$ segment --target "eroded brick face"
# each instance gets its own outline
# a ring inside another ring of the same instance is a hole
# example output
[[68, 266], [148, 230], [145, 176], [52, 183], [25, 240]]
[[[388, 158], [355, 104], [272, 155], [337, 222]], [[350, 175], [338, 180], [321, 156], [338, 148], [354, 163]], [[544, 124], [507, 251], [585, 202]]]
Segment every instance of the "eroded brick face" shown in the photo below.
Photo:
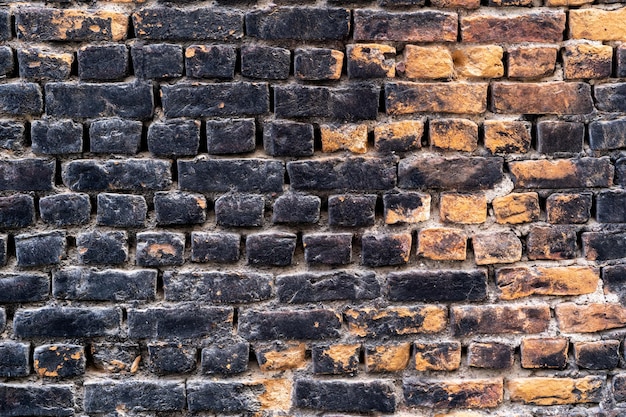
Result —
[[338, 0], [258, 2], [251, 0], [57, 0], [0, 2], [0, 417], [250, 416], [259, 417], [384, 415], [438, 417], [616, 417], [626, 415], [626, 190], [626, 0]]

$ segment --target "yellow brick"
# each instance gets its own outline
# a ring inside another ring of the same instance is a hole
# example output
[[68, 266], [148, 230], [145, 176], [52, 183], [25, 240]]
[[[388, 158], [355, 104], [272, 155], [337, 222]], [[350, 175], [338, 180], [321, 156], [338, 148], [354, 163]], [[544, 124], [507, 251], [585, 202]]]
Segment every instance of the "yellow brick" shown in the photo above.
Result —
[[324, 125], [320, 126], [321, 133], [322, 149], [323, 152], [333, 152], [341, 150], [347, 150], [356, 153], [367, 153], [367, 126], [363, 124], [359, 125], [343, 124], [345, 125]]
[[447, 47], [437, 46], [426, 46], [406, 45], [404, 52], [404, 62], [403, 62], [405, 77], [412, 79], [417, 79], [421, 78], [428, 79], [445, 79], [453, 77], [454, 73], [454, 68], [452, 55]]
[[602, 399], [602, 388], [604, 384], [604, 378], [596, 376], [589, 376], [582, 378], [554, 378], [550, 377], [516, 378], [508, 381], [507, 387], [510, 394], [511, 401], [516, 402], [523, 402], [527, 404], [544, 405], [570, 404], [598, 402]]
[[531, 123], [522, 121], [510, 121], [488, 120], [484, 122], [484, 139], [485, 147], [492, 153], [526, 153], [530, 148], [532, 138], [530, 133]]
[[406, 343], [372, 346], [366, 348], [365, 353], [365, 364], [367, 372], [397, 372], [405, 369], [410, 359], [410, 343]]
[[528, 193], [512, 193], [502, 197], [498, 197], [493, 200], [492, 204], [497, 223], [504, 224], [515, 224], [531, 222], [539, 218], [540, 211], [538, 194], [534, 192]]
[[503, 48], [493, 45], [486, 46], [472, 46], [459, 48], [453, 52], [453, 56], [454, 66], [457, 74], [462, 77], [475, 78], [498, 78], [504, 76], [504, 67], [502, 62], [503, 54]]
[[487, 200], [485, 194], [469, 194], [447, 193], [442, 193], [440, 200], [440, 217], [441, 221], [464, 224], [476, 224], [485, 223], [487, 216]]
[[624, 23], [626, 20], [626, 8], [609, 11], [595, 8], [569, 10], [569, 25], [572, 39], [585, 39], [601, 41], [626, 41], [626, 26]]

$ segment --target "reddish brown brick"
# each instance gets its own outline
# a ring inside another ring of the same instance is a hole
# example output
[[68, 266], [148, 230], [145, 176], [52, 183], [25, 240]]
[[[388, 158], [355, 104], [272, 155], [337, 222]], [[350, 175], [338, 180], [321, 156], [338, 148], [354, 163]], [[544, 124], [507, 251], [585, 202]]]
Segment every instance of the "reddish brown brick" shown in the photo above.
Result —
[[462, 231], [457, 229], [443, 228], [433, 228], [429, 229], [423, 229], [418, 232], [418, 255], [434, 260], [465, 260], [467, 248], [467, 235]]
[[524, 338], [521, 343], [521, 367], [529, 369], [564, 369], [567, 364], [567, 356], [569, 343], [567, 338]]
[[577, 159], [533, 160], [510, 162], [509, 167], [516, 188], [578, 188], [601, 187], [610, 187], [613, 181], [613, 168], [608, 157], [596, 158], [582, 157]]
[[461, 34], [464, 42], [488, 42], [498, 43], [504, 41], [511, 43], [534, 42], [552, 43], [562, 41], [565, 28], [566, 16], [563, 11], [553, 11], [544, 10], [520, 13], [509, 13], [505, 16], [478, 13], [461, 18]]
[[396, 115], [431, 112], [459, 114], [480, 114], [486, 111], [487, 90], [488, 84], [484, 83], [425, 83], [403, 82], [387, 82], [385, 86], [385, 106], [388, 115]]
[[556, 47], [530, 46], [517, 46], [508, 49], [508, 76], [519, 78], [537, 78], [547, 76], [554, 72], [558, 50]]
[[528, 234], [526, 242], [528, 258], [532, 260], [555, 260], [572, 259], [576, 257], [577, 245], [577, 237], [575, 228], [571, 226], [532, 226]]
[[501, 268], [496, 273], [496, 279], [501, 299], [509, 300], [534, 295], [579, 295], [592, 293], [596, 290], [599, 279], [599, 269], [585, 266], [565, 266], [561, 267], [521, 267]]
[[563, 59], [564, 75], [566, 79], [606, 78], [611, 75], [612, 67], [613, 47], [606, 45], [597, 45], [584, 43], [582, 44], [567, 45], [564, 50], [562, 55]]
[[626, 309], [623, 305], [615, 303], [589, 303], [584, 305], [580, 305], [572, 303], [561, 303], [555, 307], [556, 316], [559, 328], [562, 332], [573, 333], [592, 333], [626, 326]]
[[532, 83], [524, 83], [502, 82], [494, 83], [492, 87], [492, 109], [495, 113], [514, 114], [586, 114], [593, 111], [593, 102], [591, 98], [591, 88], [589, 84], [576, 82], [568, 82], [554, 81], [556, 82]]
[[487, 216], [487, 200], [485, 195], [481, 193], [477, 194], [442, 193], [440, 199], [440, 220], [447, 222], [465, 224], [476, 224], [485, 223]]
[[522, 244], [518, 237], [512, 231], [506, 232], [488, 232], [476, 234], [472, 237], [472, 242], [475, 258], [476, 265], [485, 265], [503, 263], [511, 263], [519, 261], [522, 255]]
[[451, 306], [451, 319], [455, 336], [467, 336], [475, 334], [526, 333], [540, 333], [547, 330], [550, 322], [550, 306], [543, 304], [530, 306], [520, 305], [493, 305], [471, 306]]

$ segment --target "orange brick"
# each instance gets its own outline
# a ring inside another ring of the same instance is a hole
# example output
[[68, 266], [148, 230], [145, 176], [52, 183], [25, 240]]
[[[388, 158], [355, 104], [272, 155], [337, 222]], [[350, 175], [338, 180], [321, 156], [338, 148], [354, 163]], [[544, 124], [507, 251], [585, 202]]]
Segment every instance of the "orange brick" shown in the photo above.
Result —
[[521, 343], [521, 367], [529, 369], [564, 369], [567, 364], [567, 356], [569, 343], [567, 338], [524, 338]]
[[324, 125], [320, 126], [322, 146], [322, 152], [333, 152], [341, 150], [347, 150], [356, 153], [367, 153], [367, 126], [363, 124], [356, 125], [348, 124], [342, 125]]
[[583, 305], [579, 305], [572, 303], [563, 303], [556, 306], [556, 316], [560, 330], [563, 332], [574, 333], [592, 333], [626, 326], [626, 309], [623, 305], [615, 303], [592, 303]]
[[626, 20], [626, 8], [622, 8], [615, 10], [605, 10], [594, 8], [569, 10], [569, 26], [572, 39], [586, 39], [600, 41], [626, 41], [626, 25], [623, 24]]
[[465, 260], [467, 248], [467, 235], [461, 230], [446, 228], [434, 228], [430, 229], [423, 229], [418, 232], [418, 254], [426, 258], [434, 260]]
[[579, 295], [592, 293], [596, 290], [599, 279], [599, 269], [585, 266], [569, 266], [565, 267], [516, 267], [499, 269], [496, 273], [496, 279], [501, 299], [509, 300], [534, 295]]
[[470, 194], [448, 193], [442, 193], [440, 199], [440, 220], [447, 222], [465, 224], [479, 224], [486, 222], [487, 212], [487, 202], [485, 194]]
[[531, 143], [531, 123], [522, 121], [510, 121], [486, 120], [483, 125], [484, 129], [484, 143], [486, 148], [492, 153], [525, 153], [529, 151]]
[[427, 343], [414, 342], [414, 349], [415, 369], [418, 371], [452, 371], [456, 370], [460, 367], [461, 359], [461, 344], [455, 340], [451, 342]]
[[454, 66], [457, 74], [461, 77], [474, 78], [498, 78], [504, 76], [504, 67], [502, 62], [503, 54], [503, 48], [493, 45], [485, 45], [483, 46], [466, 46], [456, 49], [453, 53]]
[[404, 370], [408, 364], [410, 357], [410, 343], [405, 343], [370, 346], [365, 346], [365, 363], [366, 371], [374, 373], [381, 372], [396, 372]]
[[471, 152], [477, 150], [478, 134], [478, 126], [474, 121], [463, 119], [432, 119], [429, 123], [429, 138], [431, 146], [446, 150], [451, 150]]
[[495, 198], [492, 202], [492, 205], [497, 223], [504, 224], [516, 224], [532, 222], [538, 219], [540, 214], [539, 199], [538, 194], [534, 192], [528, 193], [512, 193], [505, 196]]
[[509, 392], [511, 401], [516, 402], [522, 402], [526, 404], [547, 405], [589, 403], [597, 403], [601, 401], [603, 396], [603, 387], [605, 383], [605, 378], [596, 376], [588, 376], [583, 378], [558, 378], [548, 377], [516, 378], [509, 380], [507, 384], [507, 389]]
[[268, 344], [256, 344], [254, 348], [261, 371], [279, 371], [304, 367], [307, 363], [306, 358], [306, 347], [304, 343], [292, 342], [279, 342]]
[[452, 55], [448, 48], [440, 46], [426, 46], [406, 45], [404, 51], [404, 60], [399, 67], [399, 71], [402, 67], [405, 77], [412, 79], [445, 79], [454, 77], [454, 67]]

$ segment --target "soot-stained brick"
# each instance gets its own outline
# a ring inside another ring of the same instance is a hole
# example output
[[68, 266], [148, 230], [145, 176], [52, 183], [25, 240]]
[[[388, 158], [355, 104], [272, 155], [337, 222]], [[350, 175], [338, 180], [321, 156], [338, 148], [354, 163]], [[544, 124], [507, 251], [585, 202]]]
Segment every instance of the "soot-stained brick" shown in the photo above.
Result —
[[427, 407], [436, 409], [455, 408], [467, 408], [471, 407], [482, 408], [490, 408], [497, 407], [503, 401], [503, 382], [501, 378], [474, 380], [459, 380], [443, 381], [419, 378], [411, 378], [403, 381], [402, 387], [405, 401], [409, 406]]
[[53, 296], [58, 299], [85, 301], [115, 301], [138, 300], [152, 300], [156, 297], [157, 270], [134, 270], [130, 271], [109, 269], [101, 271], [91, 268], [68, 267], [53, 272], [52, 287]]
[[239, 317], [239, 335], [248, 340], [270, 340], [279, 339], [302, 340], [315, 340], [338, 337], [340, 334], [341, 316], [332, 310], [320, 309], [310, 310], [274, 310], [270, 311], [250, 310], [244, 310]]
[[360, 344], [327, 344], [319, 344], [312, 346], [311, 351], [313, 366], [313, 373], [317, 374], [338, 375], [356, 375], [358, 371], [359, 360]]
[[303, 49], [297, 48], [294, 53], [294, 74], [296, 78], [304, 80], [316, 81], [323, 80], [336, 80], [341, 77], [342, 67], [344, 55], [341, 51], [323, 48], [311, 48]]
[[55, 172], [55, 163], [46, 159], [17, 159], [15, 160], [4, 160], [0, 161], [0, 190], [27, 191], [45, 191], [53, 189], [53, 183]]
[[160, 190], [169, 188], [171, 184], [171, 161], [148, 159], [126, 159], [124, 160], [76, 160], [65, 163], [62, 169], [62, 177], [65, 185], [74, 191], [127, 191]]
[[119, 373], [123, 371], [130, 371], [141, 361], [139, 345], [132, 343], [115, 343], [105, 342], [103, 343], [90, 343], [90, 350], [91, 356], [95, 369], [109, 373]]
[[4, 77], [9, 76], [13, 73], [14, 69], [14, 61], [13, 52], [11, 48], [7, 46], [0, 46], [0, 76]]
[[288, 49], [256, 45], [241, 46], [241, 74], [245, 77], [261, 79], [279, 80], [288, 78], [290, 69], [290, 62], [291, 54]]
[[380, 294], [380, 285], [374, 272], [333, 271], [321, 273], [302, 273], [278, 276], [276, 280], [276, 292], [281, 303], [303, 303], [342, 300], [367, 300], [377, 298]]
[[215, 341], [208, 346], [202, 349], [201, 358], [201, 368], [203, 374], [211, 375], [215, 374], [230, 375], [241, 373], [246, 371], [248, 367], [249, 355], [249, 343], [241, 338], [226, 339]]
[[211, 78], [232, 79], [234, 75], [237, 55], [237, 51], [235, 47], [231, 45], [190, 45], [185, 51], [185, 60], [186, 76], [194, 78]]
[[0, 276], [0, 303], [22, 303], [45, 300], [49, 294], [50, 281], [48, 275], [37, 273], [2, 273]]
[[201, 307], [182, 305], [175, 307], [155, 307], [143, 309], [128, 309], [128, 334], [130, 338], [183, 339], [190, 339], [211, 336], [225, 335], [232, 332], [233, 308], [217, 307]]
[[249, 272], [220, 272], [216, 271], [194, 272], [176, 272], [166, 271], [163, 276], [165, 300], [170, 301], [198, 301], [214, 303], [244, 303], [255, 302], [269, 299], [272, 295], [272, 275]]
[[218, 225], [237, 227], [258, 227], [263, 225], [264, 210], [265, 204], [263, 196], [259, 195], [233, 193], [235, 194], [226, 194], [219, 197], [215, 202], [215, 209], [216, 221]]
[[626, 193], [622, 190], [606, 190], [598, 193], [596, 197], [596, 217], [598, 222], [605, 223], [626, 223], [626, 210], [624, 206], [626, 203]]
[[513, 346], [507, 344], [495, 342], [472, 342], [468, 348], [468, 363], [470, 367], [493, 369], [508, 369], [513, 365], [514, 357], [514, 350]]
[[72, 385], [58, 385], [54, 384], [42, 386], [22, 384], [8, 384], [2, 383], [0, 386], [0, 398], [11, 400], [0, 402], [0, 413], [7, 416], [37, 415], [42, 416], [52, 415], [60, 417], [69, 417], [74, 415], [75, 405], [75, 399]]
[[596, 105], [599, 111], [614, 112], [626, 112], [626, 103], [623, 99], [626, 94], [626, 83], [608, 83], [606, 84], [601, 84], [594, 87], [594, 94]]
[[558, 260], [575, 258], [577, 249], [577, 240], [576, 229], [571, 226], [533, 226], [529, 231], [526, 242], [528, 258], [533, 260], [537, 259]]
[[91, 337], [112, 336], [118, 333], [121, 322], [121, 310], [117, 308], [110, 308], [90, 307], [86, 308], [76, 307], [46, 307], [37, 309], [18, 309], [15, 314], [13, 322], [13, 329], [16, 336], [22, 338], [84, 338]]
[[335, 195], [328, 197], [328, 203], [329, 223], [331, 226], [352, 227], [360, 227], [373, 225], [375, 221], [375, 210], [377, 195], [366, 195], [346, 194], [344, 195]]
[[106, 193], [100, 193], [97, 197], [97, 224], [106, 226], [117, 227], [141, 227], [145, 225], [147, 210], [147, 205], [143, 196]]
[[363, 265], [373, 267], [399, 265], [408, 263], [411, 247], [412, 238], [410, 233], [383, 234], [373, 233], [367, 233], [362, 236], [361, 256]]
[[80, 233], [76, 238], [76, 243], [78, 250], [78, 255], [79, 263], [87, 265], [110, 264], [122, 264], [128, 259], [128, 237], [126, 231], [103, 231], [97, 230], [95, 231]]
[[522, 368], [535, 369], [565, 369], [567, 365], [569, 342], [567, 338], [526, 338], [522, 340], [520, 347], [521, 363]]
[[60, 81], [70, 77], [72, 63], [74, 59], [72, 54], [68, 53], [54, 52], [36, 48], [30, 48], [26, 49], [18, 49], [17, 54], [17, 58], [20, 78], [33, 81], [51, 81], [55, 80]]
[[78, 153], [82, 151], [83, 145], [83, 126], [70, 120], [49, 121], [45, 120], [37, 120], [32, 122], [31, 127], [31, 137], [33, 153], [53, 155], [60, 154]]
[[138, 265], [155, 267], [160, 266], [182, 265], [184, 261], [183, 257], [185, 244], [185, 236], [183, 233], [163, 232], [141, 232], [136, 235], [137, 244], [136, 251], [136, 260]]
[[382, 338], [400, 335], [426, 333], [435, 333], [443, 331], [447, 325], [448, 312], [445, 307], [426, 305], [424, 306], [414, 306], [406, 307], [402, 306], [385, 308], [349, 308], [343, 312], [350, 334], [360, 337], [375, 338]]
[[579, 153], [583, 151], [584, 137], [584, 124], [575, 122], [553, 121], [541, 121], [537, 123], [537, 148], [539, 152], [546, 154], [550, 154], [562, 152], [565, 153]]
[[579, 224], [586, 223], [589, 219], [591, 214], [592, 200], [592, 193], [553, 193], [546, 200], [547, 221], [554, 224], [569, 224], [567, 223]]
[[[187, 395], [188, 407], [191, 412], [208, 411], [219, 414], [244, 414], [257, 411], [261, 409], [263, 399], [262, 392], [267, 392], [262, 383], [257, 383], [234, 381], [216, 381], [199, 380], [187, 382]], [[279, 387], [284, 393], [287, 387], [279, 383]], [[271, 392], [272, 399], [277, 393], [279, 396], [283, 393]], [[287, 403], [283, 408], [288, 408], [289, 404]]]
[[36, 83], [7, 83], [0, 85], [0, 115], [19, 116], [35, 116], [41, 114], [43, 109], [43, 97], [41, 89]]
[[237, 234], [217, 232], [213, 233], [199, 232], [191, 232], [191, 258], [192, 262], [208, 262], [227, 263], [239, 261], [240, 252], [239, 254], [241, 236]]
[[626, 265], [615, 265], [613, 266], [607, 266], [602, 269], [602, 278], [604, 285], [604, 289], [605, 293], [610, 293], [618, 295], [618, 296], [622, 302], [626, 301]]
[[232, 154], [253, 152], [256, 146], [255, 119], [226, 119], [224, 120], [206, 120], [206, 137], [208, 154]]
[[148, 344], [148, 353], [151, 370], [158, 375], [179, 374], [192, 372], [196, 367], [197, 348], [190, 346], [185, 346], [178, 343], [162, 343]]
[[27, 376], [30, 372], [30, 344], [17, 343], [11, 341], [0, 343], [0, 376], [5, 377], [22, 377]]
[[314, 151], [314, 136], [313, 125], [309, 124], [295, 122], [281, 121], [274, 121], [263, 124], [263, 137], [264, 149], [269, 155], [276, 156], [312, 156]]
[[276, 199], [273, 206], [272, 223], [303, 224], [313, 224], [318, 222], [320, 218], [321, 200], [318, 196], [297, 193], [285, 193]]
[[58, 264], [65, 255], [66, 251], [66, 233], [63, 231], [54, 231], [35, 234], [22, 234], [15, 236], [15, 247], [18, 266], [28, 267], [50, 265]]
[[39, 201], [39, 208], [41, 219], [45, 222], [57, 226], [64, 226], [79, 225], [88, 223], [90, 219], [91, 206], [88, 194], [72, 193], [62, 193], [43, 197]]
[[147, 143], [149, 151], [156, 156], [172, 157], [189, 156], [193, 156], [197, 154], [200, 141], [200, 122], [191, 120], [170, 120], [168, 121], [152, 123], [148, 129], [147, 136]]
[[586, 260], [603, 261], [622, 258], [626, 257], [626, 233], [614, 232], [609, 231], [605, 232], [586, 232], [582, 233], [582, 238], [583, 250]]
[[383, 194], [384, 216], [385, 224], [407, 223], [412, 224], [428, 220], [430, 217], [430, 211], [431, 195], [414, 192], [403, 192], [405, 193]]
[[23, 123], [9, 120], [0, 120], [0, 148], [14, 151], [23, 149], [26, 144], [25, 141], [25, 127]]
[[34, 200], [30, 195], [22, 194], [15, 194], [4, 197], [0, 197], [0, 227], [4, 229], [11, 228], [22, 228], [33, 224], [35, 211]]
[[460, 270], [440, 270], [438, 271], [424, 271], [392, 272], [387, 275], [388, 298], [393, 301], [416, 301], [439, 302], [475, 301], [485, 300], [487, 294], [487, 275], [485, 270], [464, 271]]
[[349, 264], [352, 260], [352, 241], [353, 235], [350, 233], [316, 233], [312, 234], [305, 234], [302, 238], [305, 259], [307, 263], [312, 264], [341, 265]]
[[171, 225], [200, 224], [206, 221], [206, 211], [207, 204], [206, 199], [203, 195], [178, 192], [156, 192], [154, 198], [154, 209], [156, 213], [156, 220], [158, 225]]
[[580, 368], [595, 370], [608, 369], [612, 369], [617, 367], [620, 359], [620, 340], [601, 340], [603, 341], [585, 342], [578, 342], [574, 343], [574, 355], [576, 363]]
[[289, 7], [276, 8], [256, 10], [248, 12], [245, 19], [247, 35], [261, 39], [272, 40], [288, 39], [306, 41], [342, 40], [348, 36], [350, 23], [350, 10], [338, 8]]
[[11, 28], [11, 14], [9, 10], [0, 10], [0, 40], [4, 41], [8, 40], [12, 37]]
[[541, 304], [533, 306], [503, 305], [461, 306], [451, 308], [451, 318], [455, 336], [467, 336], [477, 334], [489, 334], [510, 333], [514, 334], [527, 333], [541, 333], [547, 329], [550, 321], [550, 309], [548, 305]]
[[92, 122], [89, 129], [90, 145], [90, 151], [94, 153], [115, 153], [132, 155], [138, 152], [141, 140], [142, 128], [142, 123], [138, 121], [125, 120], [117, 118], [101, 119]]
[[89, 381], [84, 384], [84, 408], [87, 413], [103, 413], [114, 412], [121, 408], [130, 412], [153, 411], [165, 412], [170, 411], [182, 411], [185, 405], [185, 387], [183, 382], [173, 381], [154, 381], [144, 380], [122, 381], [106, 380], [102, 381]]
[[296, 381], [294, 389], [294, 403], [296, 407], [312, 409], [320, 411], [337, 411], [363, 413], [381, 412], [386, 413], [394, 413], [396, 409], [396, 400], [393, 386], [390, 382], [384, 381], [358, 382], [330, 381], [317, 381], [300, 379]]
[[615, 120], [597, 121], [591, 122], [589, 125], [589, 140], [590, 148], [594, 150], [608, 150], [626, 147], [626, 118], [620, 118]]
[[38, 346], [34, 349], [33, 359], [35, 372], [41, 377], [58, 378], [66, 378], [81, 375], [85, 373], [86, 361], [84, 347], [79, 345], [61, 344], [46, 345]]
[[79, 48], [77, 52], [78, 68], [78, 75], [81, 80], [108, 81], [115, 81], [123, 79], [127, 76], [129, 67], [129, 53], [126, 45], [111, 44], [106, 45], [87, 45]]
[[180, 77], [183, 75], [183, 51], [182, 46], [173, 44], [152, 44], [146, 45], [138, 44], [131, 47], [131, 53], [135, 75], [139, 78], [144, 79], [164, 79]]
[[274, 233], [264, 233], [248, 235], [246, 241], [246, 254], [249, 265], [275, 266], [287, 266], [291, 264], [296, 245], [297, 235], [290, 233], [272, 232]]
[[227, 192], [231, 191], [248, 192], [281, 192], [284, 180], [284, 167], [282, 161], [255, 159], [210, 159], [206, 160], [178, 160], [179, 187], [184, 190], [204, 192]]
[[459, 369], [461, 362], [461, 344], [457, 341], [441, 341], [443, 342], [427, 343], [415, 342], [413, 346], [413, 352], [415, 363], [415, 369], [418, 371], [453, 371]]
[[385, 11], [361, 9], [354, 12], [354, 40], [374, 40], [416, 42], [453, 42], [457, 40], [458, 17], [456, 13], [429, 10], [425, 11], [394, 13]]

